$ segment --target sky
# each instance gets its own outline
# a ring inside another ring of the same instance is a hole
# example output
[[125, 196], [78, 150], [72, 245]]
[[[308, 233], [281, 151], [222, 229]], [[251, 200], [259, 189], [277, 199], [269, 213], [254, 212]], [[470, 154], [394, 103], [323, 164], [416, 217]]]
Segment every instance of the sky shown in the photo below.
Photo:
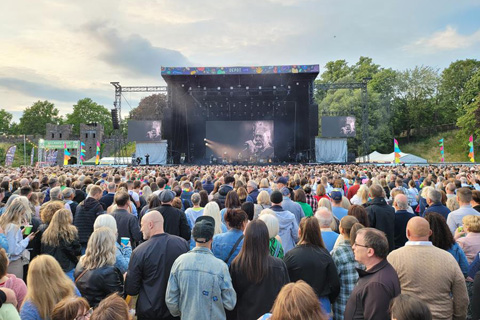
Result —
[[[382, 67], [403, 70], [426, 64], [441, 70], [454, 61], [469, 58], [480, 59], [480, 0], [426, 0], [422, 1], [348, 0], [339, 1], [307, 0], [111, 0], [77, 1], [55, 0], [0, 0], [0, 108], [12, 113], [17, 123], [25, 108], [40, 100], [53, 102], [62, 115], [72, 112], [73, 105], [82, 98], [89, 97], [109, 109], [113, 108], [114, 89], [110, 82], [117, 81], [124, 86], [164, 85], [160, 70], [162, 66], [229, 66], [319, 64], [321, 73], [326, 62], [342, 59], [353, 65], [362, 56], [367, 56]], [[128, 114], [147, 93], [125, 93], [122, 102], [122, 115]]]

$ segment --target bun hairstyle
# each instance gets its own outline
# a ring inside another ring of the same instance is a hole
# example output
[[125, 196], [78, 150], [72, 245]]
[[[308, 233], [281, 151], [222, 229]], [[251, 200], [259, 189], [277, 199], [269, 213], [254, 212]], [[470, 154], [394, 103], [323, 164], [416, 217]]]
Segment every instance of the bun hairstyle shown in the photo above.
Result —
[[230, 228], [241, 229], [244, 223], [244, 222], [248, 220], [248, 217], [244, 210], [238, 209], [227, 209], [224, 218]]

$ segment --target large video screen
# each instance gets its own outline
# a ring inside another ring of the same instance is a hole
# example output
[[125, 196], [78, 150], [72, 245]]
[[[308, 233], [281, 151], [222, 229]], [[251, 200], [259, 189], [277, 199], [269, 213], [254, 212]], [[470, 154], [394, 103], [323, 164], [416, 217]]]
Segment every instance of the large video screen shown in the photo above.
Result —
[[152, 121], [148, 120], [144, 121], [134, 120], [128, 120], [128, 141], [130, 142], [134, 141], [141, 142], [152, 142], [161, 140], [161, 121]]
[[355, 117], [351, 116], [335, 117], [328, 117], [326, 116], [321, 118], [321, 123], [322, 137], [330, 138], [351, 137], [355, 137], [356, 133], [356, 121]]
[[206, 152], [207, 157], [215, 156], [225, 158], [234, 161], [257, 161], [266, 160], [274, 157], [274, 121], [207, 121], [206, 124]]

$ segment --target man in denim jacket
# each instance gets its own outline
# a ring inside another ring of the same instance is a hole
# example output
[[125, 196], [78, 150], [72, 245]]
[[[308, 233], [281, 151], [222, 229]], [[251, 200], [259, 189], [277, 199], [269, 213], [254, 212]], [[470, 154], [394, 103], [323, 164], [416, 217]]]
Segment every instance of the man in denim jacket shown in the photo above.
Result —
[[182, 320], [187, 320], [191, 319], [200, 320], [204, 319], [209, 320], [226, 319], [225, 309], [231, 310], [235, 307], [236, 301], [236, 294], [233, 288], [232, 281], [226, 264], [221, 260], [215, 257], [211, 251], [211, 246], [215, 228], [215, 222], [213, 218], [208, 216], [202, 216], [197, 219], [192, 232], [192, 236], [196, 242], [196, 246], [193, 250], [178, 257], [172, 267], [170, 277], [168, 283], [165, 301], [168, 308], [173, 316], [180, 316]]

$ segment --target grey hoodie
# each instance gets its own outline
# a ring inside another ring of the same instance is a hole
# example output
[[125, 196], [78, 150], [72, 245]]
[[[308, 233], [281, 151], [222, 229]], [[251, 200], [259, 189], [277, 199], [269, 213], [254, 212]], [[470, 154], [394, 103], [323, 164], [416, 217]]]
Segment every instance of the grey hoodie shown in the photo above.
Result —
[[270, 208], [276, 213], [279, 223], [279, 235], [282, 241], [282, 245], [285, 253], [294, 248], [298, 239], [298, 224], [296, 220], [295, 215], [289, 211], [285, 210], [279, 205], [275, 205]]

